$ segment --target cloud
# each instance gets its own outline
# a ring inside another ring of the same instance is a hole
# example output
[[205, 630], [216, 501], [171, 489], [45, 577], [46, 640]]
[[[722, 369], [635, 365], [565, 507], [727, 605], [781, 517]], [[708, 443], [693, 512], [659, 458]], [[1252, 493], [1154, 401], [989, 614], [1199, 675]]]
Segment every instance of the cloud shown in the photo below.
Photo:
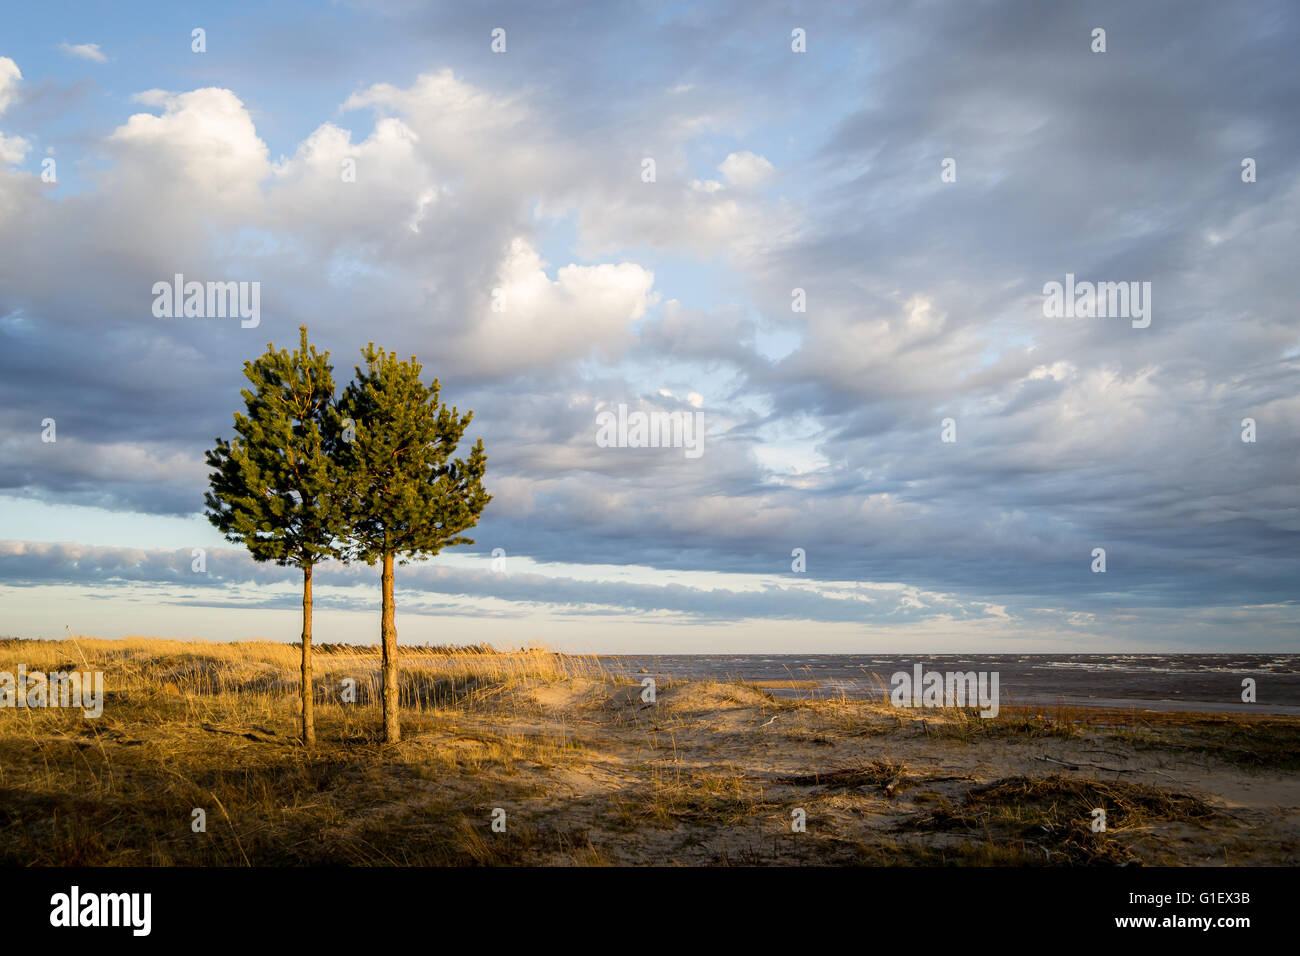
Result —
[[97, 63], [104, 63], [108, 61], [108, 57], [102, 51], [97, 43], [70, 44], [66, 42], [61, 42], [58, 47], [60, 51], [69, 56]]
[[[7, 57], [0, 57], [0, 114], [4, 113], [17, 96], [17, 90], [22, 78], [21, 73], [15, 62]], [[21, 163], [30, 149], [30, 145], [26, 139], [18, 136], [7, 136], [0, 131], [0, 165], [15, 165]]]
[[[733, 621], [760, 618], [845, 622], [871, 617], [902, 625], [919, 619], [926, 610], [962, 618], [1006, 617], [1004, 609], [984, 604], [964, 604], [946, 596], [888, 584], [827, 588], [796, 581], [729, 582], [709, 581], [707, 586], [643, 583], [521, 571], [504, 574], [489, 569], [417, 564], [401, 569], [402, 611], [418, 613], [422, 606], [444, 611], [446, 603], [429, 601], [434, 594], [467, 599], [463, 613], [497, 615], [497, 608], [474, 609], [484, 598], [519, 605], [602, 614], [670, 613], [691, 620]], [[300, 586], [300, 571], [255, 561], [240, 549], [208, 549], [203, 554], [203, 571], [194, 571], [194, 549], [174, 550], [89, 546], [71, 543], [0, 540], [0, 575], [8, 586], [77, 585], [109, 589], [126, 582], [147, 586], [182, 585], [195, 597], [212, 589], [227, 590], [245, 606], [279, 606], [283, 598], [274, 585]], [[329, 589], [348, 589], [364, 595], [375, 588], [375, 570], [365, 565], [348, 566], [323, 562], [313, 573], [314, 587], [326, 606], [357, 606], [358, 598], [329, 593]]]
[[751, 188], [760, 184], [772, 174], [773, 166], [767, 159], [748, 151], [729, 154], [723, 162], [717, 167], [731, 185], [743, 188]]
[[22, 78], [22, 74], [14, 60], [8, 57], [0, 56], [0, 114], [4, 113], [17, 96], [17, 90]]
[[586, 266], [571, 264], [558, 269], [554, 281], [547, 276], [539, 256], [527, 241], [516, 237], [503, 259], [491, 297], [483, 296], [482, 317], [453, 347], [467, 369], [520, 370], [598, 353], [615, 358], [633, 341], [632, 322], [643, 317], [652, 300], [653, 273], [632, 262]]
[[138, 101], [163, 110], [161, 117], [144, 112], [133, 115], [112, 133], [104, 146], [118, 160], [117, 179], [128, 180], [132, 186], [145, 183], [199, 193], [197, 197], [210, 202], [220, 197], [226, 203], [250, 204], [261, 181], [270, 174], [269, 154], [241, 100], [229, 89], [205, 88], [177, 94], [154, 90], [140, 96]]
[[7, 136], [0, 132], [0, 164], [15, 165], [21, 163], [26, 155], [30, 150], [30, 145], [23, 137]]

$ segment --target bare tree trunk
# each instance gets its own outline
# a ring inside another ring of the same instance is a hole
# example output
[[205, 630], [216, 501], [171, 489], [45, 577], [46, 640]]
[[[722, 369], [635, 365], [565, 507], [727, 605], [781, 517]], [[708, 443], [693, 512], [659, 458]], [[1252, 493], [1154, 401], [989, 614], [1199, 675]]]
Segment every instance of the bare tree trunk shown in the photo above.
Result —
[[312, 565], [304, 565], [303, 570], [304, 581], [303, 590], [303, 605], [301, 686], [302, 740], [305, 746], [313, 746], [315, 742], [313, 705], [314, 700], [312, 666]]
[[393, 555], [387, 552], [383, 557], [382, 584], [382, 610], [381, 627], [382, 649], [384, 742], [394, 743], [400, 740], [396, 631], [393, 592]]

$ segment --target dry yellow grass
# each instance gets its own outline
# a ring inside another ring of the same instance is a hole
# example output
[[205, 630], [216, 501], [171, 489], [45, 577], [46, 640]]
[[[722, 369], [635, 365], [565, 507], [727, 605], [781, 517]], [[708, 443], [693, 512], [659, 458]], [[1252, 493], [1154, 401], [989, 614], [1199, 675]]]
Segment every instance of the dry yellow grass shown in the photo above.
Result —
[[[404, 741], [381, 744], [377, 649], [323, 646], [315, 656], [317, 745], [308, 751], [297, 741], [298, 648], [291, 644], [78, 639], [65, 641], [0, 641], [0, 671], [103, 670], [107, 697], [102, 718], [87, 720], [78, 710], [0, 708], [0, 864], [169, 865], [755, 863], [902, 863], [1293, 862], [1297, 859], [1294, 760], [1300, 720], [1279, 717], [1266, 723], [1183, 715], [1175, 728], [1136, 727], [1081, 711], [1028, 714], [1008, 708], [994, 721], [962, 711], [900, 711], [878, 701], [778, 699], [753, 686], [719, 681], [660, 682], [658, 702], [644, 702], [638, 680], [616, 676], [600, 659], [526, 650], [403, 648], [401, 672]], [[1085, 803], [1096, 796], [1121, 806], [1135, 794], [1169, 810], [1101, 837], [1089, 835]], [[1028, 826], [1054, 828], [1050, 854]], [[497, 808], [508, 816], [506, 833], [493, 832], [489, 821]], [[1124, 780], [1090, 769], [1100, 762], [1123, 767]], [[807, 813], [807, 832], [791, 831], [794, 809]], [[356, 703], [341, 700], [343, 680], [355, 680]], [[193, 810], [206, 812], [206, 832], [191, 829]], [[1214, 804], [1213, 817], [1179, 811]]]

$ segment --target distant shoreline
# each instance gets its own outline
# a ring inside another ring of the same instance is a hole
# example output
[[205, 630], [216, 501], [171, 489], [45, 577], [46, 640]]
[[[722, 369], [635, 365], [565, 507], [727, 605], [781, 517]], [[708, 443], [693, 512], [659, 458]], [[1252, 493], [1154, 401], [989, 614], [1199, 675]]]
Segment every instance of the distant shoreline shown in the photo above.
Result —
[[[1131, 710], [1144, 713], [1183, 713], [1300, 716], [1300, 654], [1279, 653], [1207, 652], [1124, 654], [816, 654], [582, 654], [561, 652], [538, 646], [514, 648], [484, 644], [466, 645], [398, 644], [403, 663], [446, 655], [494, 657], [533, 654], [568, 661], [590, 663], [632, 682], [651, 676], [657, 681], [718, 680], [748, 684], [785, 700], [840, 698], [881, 701], [892, 672], [920, 663], [941, 671], [990, 670], [1000, 674], [1002, 703], [1030, 708], [1064, 706], [1077, 710]], [[315, 643], [316, 654], [320, 659], [380, 658], [378, 644]], [[194, 650], [205, 646], [297, 648], [297, 642], [192, 640], [174, 643]], [[1241, 681], [1249, 676], [1260, 687], [1254, 704], [1241, 701]], [[45, 643], [58, 644], [61, 639], [0, 638], [0, 646], [12, 643], [34, 647]], [[153, 643], [153, 638], [127, 637], [117, 641]]]

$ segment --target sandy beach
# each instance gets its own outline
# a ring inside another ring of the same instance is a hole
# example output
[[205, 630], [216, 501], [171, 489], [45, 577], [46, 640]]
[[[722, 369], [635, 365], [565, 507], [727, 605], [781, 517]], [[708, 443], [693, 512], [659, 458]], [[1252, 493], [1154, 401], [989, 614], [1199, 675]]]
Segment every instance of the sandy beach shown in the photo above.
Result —
[[[956, 708], [913, 710], [869, 700], [791, 699], [756, 684], [681, 680], [656, 687], [650, 703], [641, 684], [602, 671], [598, 661], [535, 651], [517, 654], [411, 652], [402, 662], [404, 740], [380, 744], [374, 654], [317, 654], [317, 746], [307, 751], [295, 739], [296, 648], [286, 645], [134, 641], [0, 642], [0, 671], [51, 671], [72, 665], [104, 671], [103, 716], [89, 720], [76, 710], [0, 708], [0, 862], [50, 865], [571, 864], [1160, 865], [1294, 865], [1300, 858], [1300, 781], [1296, 757], [1300, 717], [1144, 711], [1134, 708], [1006, 707], [992, 720]], [[339, 699], [346, 680], [354, 681], [355, 702]], [[195, 810], [202, 810], [207, 829], [194, 831]], [[1105, 831], [1095, 830], [1098, 808], [1105, 813]]]

